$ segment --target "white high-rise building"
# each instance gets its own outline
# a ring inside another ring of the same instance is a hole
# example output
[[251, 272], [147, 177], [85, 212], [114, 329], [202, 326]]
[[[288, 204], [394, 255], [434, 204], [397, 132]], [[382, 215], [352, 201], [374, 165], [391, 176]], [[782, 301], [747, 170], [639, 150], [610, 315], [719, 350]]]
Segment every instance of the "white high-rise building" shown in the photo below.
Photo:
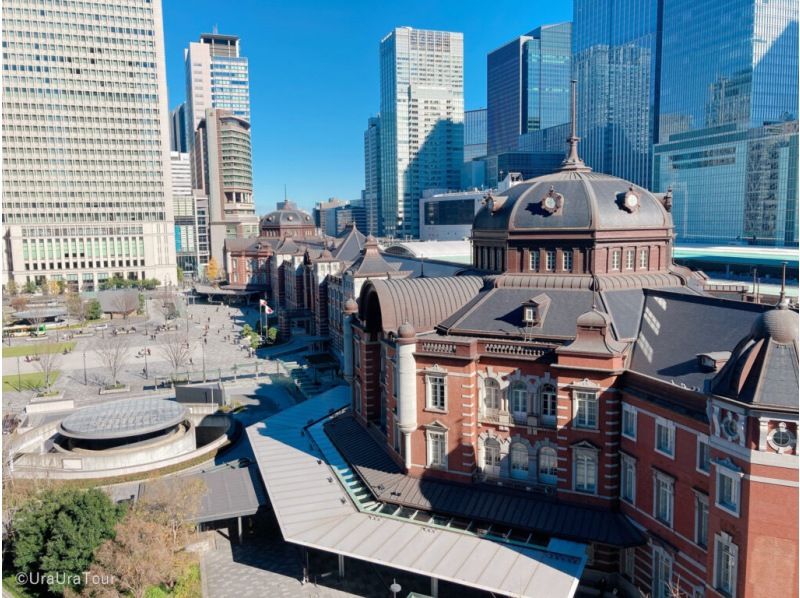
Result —
[[207, 199], [201, 189], [193, 189], [190, 154], [172, 151], [171, 155], [173, 204], [175, 223], [175, 235], [177, 264], [187, 276], [196, 277], [201, 274], [208, 259], [207, 226], [203, 203], [207, 204]]
[[189, 144], [193, 143], [194, 132], [208, 109], [223, 109], [240, 118], [250, 121], [249, 72], [248, 59], [240, 55], [240, 41], [238, 36], [202, 33], [199, 42], [191, 42], [184, 52], [186, 84], [187, 126], [192, 127], [188, 132]]
[[463, 34], [401, 27], [395, 29], [381, 41], [380, 57], [381, 169], [381, 217], [383, 234], [390, 236], [417, 236], [419, 232], [419, 200], [426, 189], [459, 189], [463, 157], [463, 129], [464, 111], [463, 88]]
[[369, 118], [367, 128], [364, 133], [365, 182], [364, 196], [367, 218], [367, 233], [376, 236], [382, 234], [380, 213], [381, 183], [380, 139], [380, 116]]
[[176, 265], [170, 169], [169, 130], [161, 6], [161, 0], [66, 0], [45, 3], [33, 0], [3, 0], [3, 229], [2, 257], [7, 281], [40, 283], [51, 280], [64, 280], [71, 289], [92, 290], [103, 280], [118, 275], [128, 279], [157, 278], [163, 283], [176, 281]]

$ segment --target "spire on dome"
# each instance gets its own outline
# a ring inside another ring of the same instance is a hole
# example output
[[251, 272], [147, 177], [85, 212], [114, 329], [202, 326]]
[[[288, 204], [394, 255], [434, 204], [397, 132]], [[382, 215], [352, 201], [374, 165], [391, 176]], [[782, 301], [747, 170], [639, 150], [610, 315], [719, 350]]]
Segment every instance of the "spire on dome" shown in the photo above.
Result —
[[569, 147], [569, 152], [566, 158], [562, 163], [561, 170], [586, 171], [592, 170], [588, 167], [579, 156], [578, 151], [578, 144], [580, 139], [577, 135], [577, 124], [576, 91], [577, 81], [573, 79], [571, 82], [571, 132], [570, 136], [567, 140]]

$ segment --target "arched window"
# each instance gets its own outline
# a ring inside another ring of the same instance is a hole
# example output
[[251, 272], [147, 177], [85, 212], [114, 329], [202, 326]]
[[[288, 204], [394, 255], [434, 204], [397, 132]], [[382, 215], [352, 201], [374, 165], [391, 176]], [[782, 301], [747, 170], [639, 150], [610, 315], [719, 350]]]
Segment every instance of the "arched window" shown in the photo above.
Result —
[[557, 412], [557, 396], [555, 386], [551, 384], [546, 384], [541, 387], [540, 393], [541, 419], [543, 424], [548, 425], [555, 425]]
[[501, 390], [499, 384], [495, 379], [487, 378], [484, 382], [484, 407], [487, 412], [497, 412], [501, 407]]
[[528, 479], [528, 451], [526, 445], [520, 442], [516, 442], [511, 445], [510, 455], [511, 465], [511, 477], [515, 479]]
[[528, 410], [528, 396], [526, 384], [520, 380], [512, 384], [510, 391], [510, 396], [511, 410], [515, 419], [515, 420], [525, 422]]
[[538, 475], [540, 484], [555, 485], [557, 482], [557, 457], [556, 450], [551, 447], [543, 447], [539, 450], [538, 457]]
[[500, 444], [496, 439], [490, 438], [484, 442], [484, 472], [490, 475], [499, 475], [500, 469], [500, 463], [501, 459], [500, 454]]

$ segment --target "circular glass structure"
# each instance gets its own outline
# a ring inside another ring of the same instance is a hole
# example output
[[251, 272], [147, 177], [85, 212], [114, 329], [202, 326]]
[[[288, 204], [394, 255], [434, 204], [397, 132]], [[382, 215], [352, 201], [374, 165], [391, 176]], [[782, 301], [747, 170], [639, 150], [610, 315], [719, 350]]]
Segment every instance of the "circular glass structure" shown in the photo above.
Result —
[[83, 440], [107, 440], [143, 437], [173, 428], [185, 420], [187, 414], [184, 406], [172, 400], [149, 398], [127, 399], [83, 408], [65, 418], [59, 426], [59, 433], [68, 438]]

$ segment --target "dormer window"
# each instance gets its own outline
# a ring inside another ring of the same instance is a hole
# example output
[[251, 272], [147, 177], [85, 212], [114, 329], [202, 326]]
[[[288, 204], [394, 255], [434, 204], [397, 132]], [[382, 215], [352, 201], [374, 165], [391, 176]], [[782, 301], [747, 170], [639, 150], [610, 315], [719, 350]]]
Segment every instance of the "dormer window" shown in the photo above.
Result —
[[544, 318], [550, 300], [548, 296], [544, 294], [541, 294], [524, 303], [522, 309], [523, 309], [522, 318], [525, 326], [535, 326], [541, 324]]
[[537, 308], [534, 306], [524, 306], [524, 323], [533, 325], [537, 323]]
[[729, 360], [731, 353], [728, 351], [721, 351], [719, 352], [713, 352], [698, 354], [697, 357], [700, 368], [708, 372], [719, 371], [725, 363]]
[[562, 268], [564, 272], [572, 272], [573, 268], [573, 252], [570, 250], [564, 250], [562, 254]]

